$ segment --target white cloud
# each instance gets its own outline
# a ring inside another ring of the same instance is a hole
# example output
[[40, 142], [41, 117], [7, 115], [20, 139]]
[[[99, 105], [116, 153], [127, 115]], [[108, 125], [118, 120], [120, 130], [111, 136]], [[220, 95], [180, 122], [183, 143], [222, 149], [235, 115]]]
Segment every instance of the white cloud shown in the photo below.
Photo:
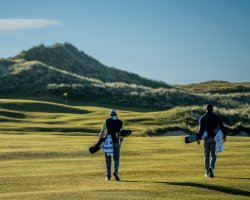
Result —
[[0, 31], [10, 30], [25, 29], [43, 28], [54, 26], [62, 25], [63, 24], [62, 22], [57, 20], [39, 19], [0, 19]]

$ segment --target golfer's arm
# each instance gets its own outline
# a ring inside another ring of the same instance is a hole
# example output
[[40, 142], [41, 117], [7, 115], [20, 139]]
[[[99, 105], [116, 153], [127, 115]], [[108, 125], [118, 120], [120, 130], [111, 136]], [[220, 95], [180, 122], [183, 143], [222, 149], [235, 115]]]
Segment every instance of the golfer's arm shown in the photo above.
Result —
[[107, 131], [106, 120], [105, 120], [102, 125], [101, 130], [99, 135], [99, 139], [104, 138]]
[[204, 130], [203, 126], [204, 127], [202, 120], [203, 119], [200, 119], [199, 124], [199, 129], [197, 139], [200, 140], [204, 131], [203, 128]]

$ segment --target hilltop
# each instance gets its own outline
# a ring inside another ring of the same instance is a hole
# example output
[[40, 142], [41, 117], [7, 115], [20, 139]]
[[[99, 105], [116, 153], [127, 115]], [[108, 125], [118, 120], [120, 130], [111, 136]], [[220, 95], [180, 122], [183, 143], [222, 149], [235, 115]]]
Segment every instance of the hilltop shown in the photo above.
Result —
[[242, 83], [232, 83], [224, 81], [208, 81], [206, 82], [198, 83], [194, 84], [190, 84], [177, 86], [176, 87], [190, 92], [199, 93], [207, 93], [214, 94], [218, 93], [222, 94], [239, 93], [249, 93], [250, 91], [250, 82]]
[[189, 105], [195, 102], [204, 102], [202, 98], [177, 89], [163, 82], [150, 80], [135, 74], [116, 69], [112, 67], [108, 67], [102, 64], [97, 60], [80, 51], [72, 45], [68, 43], [58, 44], [48, 47], [41, 45], [32, 48], [22, 52], [18, 55], [12, 58], [0, 60], [0, 91], [1, 95], [10, 94], [30, 96], [47, 96], [62, 97], [63, 93], [68, 92], [69, 98], [78, 98], [90, 101], [102, 102], [132, 106], [146, 107], [150, 106], [154, 108], [170, 108], [179, 105]]
[[96, 59], [79, 50], [70, 43], [65, 43], [63, 44], [57, 44], [47, 47], [43, 45], [36, 46], [26, 51], [21, 52], [20, 54], [14, 57], [14, 60], [21, 59], [27, 61], [38, 61], [48, 66], [52, 66], [58, 69], [73, 73], [84, 77], [89, 78], [97, 79], [105, 83], [110, 82], [125, 82], [123, 83], [142, 85], [155, 88], [160, 87], [169, 88], [170, 86], [163, 82], [157, 81], [153, 81], [142, 77], [136, 74], [117, 69], [113, 67], [109, 67], [101, 63]]

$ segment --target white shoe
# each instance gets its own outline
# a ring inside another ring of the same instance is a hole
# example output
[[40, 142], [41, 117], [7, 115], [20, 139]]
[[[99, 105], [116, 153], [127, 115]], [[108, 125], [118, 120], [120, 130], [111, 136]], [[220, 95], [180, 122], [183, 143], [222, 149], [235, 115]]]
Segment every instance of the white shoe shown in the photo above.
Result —
[[205, 177], [209, 177], [209, 174], [207, 173], [205, 173]]

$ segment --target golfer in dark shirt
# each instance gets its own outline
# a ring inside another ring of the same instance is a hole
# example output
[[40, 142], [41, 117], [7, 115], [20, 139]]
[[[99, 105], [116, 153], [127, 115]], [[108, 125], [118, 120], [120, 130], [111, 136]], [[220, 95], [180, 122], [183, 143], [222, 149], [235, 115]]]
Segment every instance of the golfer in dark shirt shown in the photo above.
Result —
[[[223, 133], [224, 137], [223, 139], [225, 143], [226, 139], [226, 129], [221, 120], [219, 116], [213, 113], [213, 105], [209, 104], [206, 107], [206, 109], [207, 113], [201, 117], [199, 123], [199, 127], [198, 138], [197, 143], [200, 144], [200, 141], [205, 131], [207, 132], [207, 136], [204, 138], [204, 155], [205, 173], [205, 177], [214, 177], [214, 173], [216, 158], [215, 149], [216, 143], [214, 140], [214, 138], [219, 128]], [[212, 158], [210, 163], [210, 153]]]
[[[106, 119], [103, 124], [102, 126], [102, 130], [99, 137], [106, 137], [106, 135], [111, 135], [112, 139], [113, 149], [114, 153], [113, 157], [114, 163], [114, 167], [113, 176], [114, 174], [116, 180], [119, 181], [120, 179], [119, 175], [118, 177], [118, 172], [120, 160], [120, 149], [123, 138], [124, 137], [120, 136], [120, 131], [123, 130], [123, 123], [122, 121], [118, 119], [116, 110], [115, 109], [111, 109], [113, 110], [110, 110], [110, 118]], [[110, 180], [111, 178], [111, 156], [105, 153], [106, 165], [106, 180]]]

